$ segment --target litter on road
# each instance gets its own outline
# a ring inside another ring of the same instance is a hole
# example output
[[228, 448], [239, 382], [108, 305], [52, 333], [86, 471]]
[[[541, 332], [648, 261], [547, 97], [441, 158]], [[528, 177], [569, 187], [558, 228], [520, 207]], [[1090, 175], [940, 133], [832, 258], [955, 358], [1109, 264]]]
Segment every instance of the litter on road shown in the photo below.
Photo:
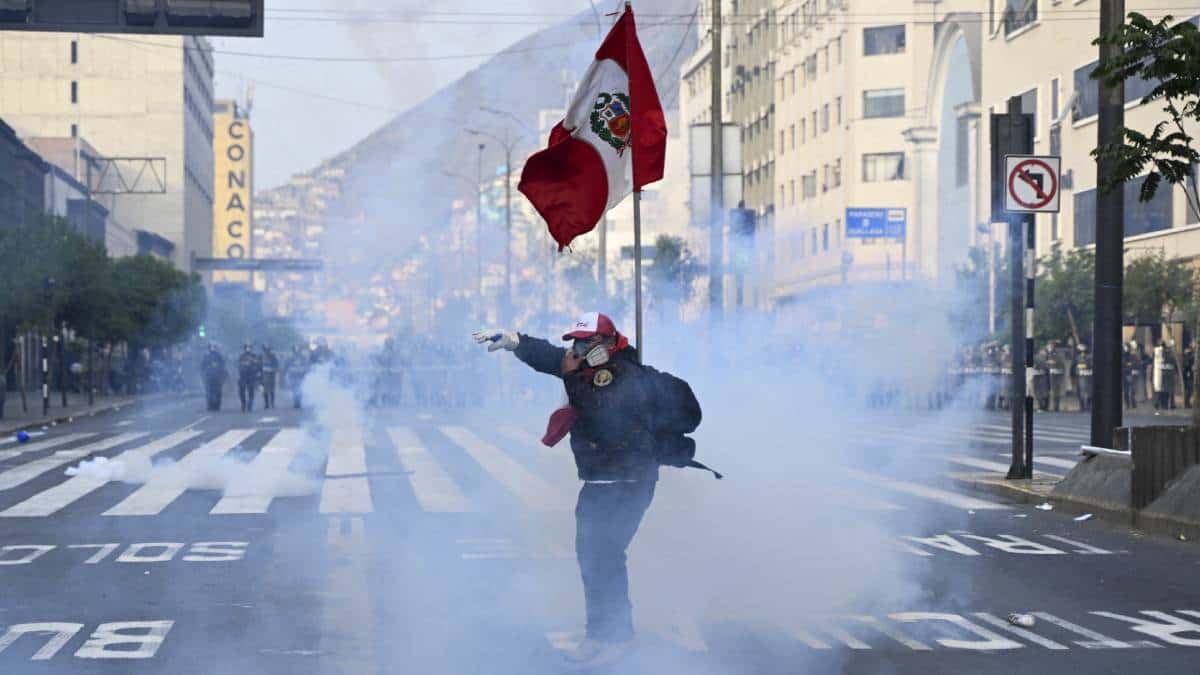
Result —
[[1040, 510], [1045, 511], [1049, 511], [1053, 509], [1053, 505], [1047, 502], [1043, 503], [1034, 507]]
[[1074, 519], [1076, 521], [1087, 521], [1093, 517], [1093, 513], [1087, 513], [1079, 516]]
[[1034, 616], [1030, 614], [1012, 613], [1007, 616], [1007, 620], [1011, 624], [1026, 628], [1031, 627], [1035, 624], [1035, 620]]

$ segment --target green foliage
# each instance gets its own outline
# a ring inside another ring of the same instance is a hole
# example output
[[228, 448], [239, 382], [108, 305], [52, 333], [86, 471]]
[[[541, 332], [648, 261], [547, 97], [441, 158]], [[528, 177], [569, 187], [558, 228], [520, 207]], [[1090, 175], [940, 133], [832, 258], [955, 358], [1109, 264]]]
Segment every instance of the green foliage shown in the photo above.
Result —
[[682, 238], [663, 234], [658, 236], [655, 243], [655, 254], [652, 264], [647, 272], [647, 283], [651, 296], [655, 301], [669, 305], [685, 304], [694, 294], [694, 282], [700, 273], [700, 266]]
[[1123, 305], [1127, 317], [1140, 324], [1155, 324], [1168, 320], [1176, 309], [1191, 303], [1195, 281], [1195, 272], [1187, 262], [1177, 259], [1167, 259], [1164, 253], [1158, 252], [1152, 255], [1145, 255], [1134, 259], [1126, 266], [1123, 291]]
[[1195, 171], [1200, 155], [1184, 125], [1188, 123], [1200, 123], [1200, 31], [1190, 22], [1175, 23], [1169, 15], [1156, 23], [1137, 12], [1129, 14], [1127, 22], [1111, 33], [1096, 39], [1094, 45], [1117, 45], [1124, 51], [1115, 57], [1103, 60], [1090, 75], [1108, 87], [1114, 87], [1133, 78], [1140, 78], [1155, 85], [1143, 99], [1142, 103], [1161, 102], [1168, 118], [1158, 122], [1150, 133], [1127, 128], [1121, 128], [1123, 143], [1099, 145], [1091, 154], [1098, 159], [1112, 161], [1112, 171], [1099, 187], [1106, 193], [1149, 170], [1140, 190], [1139, 199], [1144, 202], [1152, 199], [1163, 181], [1183, 188], [1190, 209], [1200, 219], [1200, 195], [1197, 191]]
[[146, 347], [168, 346], [184, 339], [194, 328], [205, 311], [205, 293], [199, 279], [182, 273], [165, 262], [147, 256], [110, 260], [103, 246], [87, 240], [62, 218], [46, 217], [37, 223], [0, 229], [0, 285], [0, 322], [6, 330], [10, 327], [21, 329], [43, 328], [63, 322], [84, 334], [93, 334], [102, 341], [127, 342]]
[[1078, 342], [1089, 342], [1094, 316], [1094, 287], [1095, 259], [1093, 250], [1075, 249], [1064, 253], [1060, 244], [1056, 242], [1053, 246], [1050, 255], [1039, 260], [1041, 268], [1036, 285], [1037, 320], [1035, 324], [1035, 337], [1039, 343], [1052, 340]]

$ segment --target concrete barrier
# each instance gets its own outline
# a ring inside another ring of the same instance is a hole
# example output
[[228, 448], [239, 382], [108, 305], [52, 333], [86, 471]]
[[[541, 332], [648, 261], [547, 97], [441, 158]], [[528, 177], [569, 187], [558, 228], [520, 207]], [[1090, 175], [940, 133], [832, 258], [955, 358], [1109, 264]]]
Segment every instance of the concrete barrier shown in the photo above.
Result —
[[1200, 428], [1175, 426], [1132, 427], [1129, 433], [1133, 467], [1131, 479], [1131, 499], [1130, 506], [1134, 509], [1144, 509], [1164, 494], [1168, 484], [1182, 476], [1189, 467], [1200, 463]]
[[1131, 502], [1132, 464], [1129, 459], [1104, 455], [1089, 455], [1082, 460], [1049, 492], [1052, 499], [1073, 502], [1107, 511], [1128, 514]]

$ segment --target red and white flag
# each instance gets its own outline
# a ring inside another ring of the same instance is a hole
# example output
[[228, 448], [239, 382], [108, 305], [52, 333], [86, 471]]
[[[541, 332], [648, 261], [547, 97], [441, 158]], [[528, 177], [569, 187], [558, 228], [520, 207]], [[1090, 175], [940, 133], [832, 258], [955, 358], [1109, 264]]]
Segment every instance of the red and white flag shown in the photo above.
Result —
[[532, 155], [525, 164], [518, 187], [548, 224], [549, 231], [562, 250], [576, 237], [592, 230], [607, 210], [615, 206], [631, 192], [662, 178], [665, 158], [667, 130], [662, 108], [648, 64], [637, 37], [632, 10], [628, 6], [595, 54], [595, 59], [582, 79], [564, 119], [552, 130], [547, 148]]

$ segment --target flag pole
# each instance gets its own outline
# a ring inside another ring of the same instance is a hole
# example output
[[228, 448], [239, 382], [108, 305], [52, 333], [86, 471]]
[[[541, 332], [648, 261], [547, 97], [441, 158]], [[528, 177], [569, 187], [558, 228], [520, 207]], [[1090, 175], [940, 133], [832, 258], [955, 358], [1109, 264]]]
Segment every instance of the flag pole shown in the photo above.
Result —
[[636, 347], [640, 361], [644, 356], [643, 329], [642, 300], [642, 254], [641, 231], [641, 190], [635, 190], [633, 194], [634, 232], [635, 285], [635, 315]]
[[[642, 302], [642, 254], [641, 231], [641, 189], [635, 183], [633, 195], [634, 235], [635, 298], [635, 332], [636, 346], [639, 362], [644, 359], [643, 313]], [[631, 166], [637, 166], [633, 161], [634, 145], [634, 140], [631, 135], [629, 146]], [[625, 0], [624, 6], [627, 13], [631, 9], [631, 0]], [[634, 103], [631, 99], [630, 113], [632, 116]], [[626, 50], [631, 36], [626, 36]]]

